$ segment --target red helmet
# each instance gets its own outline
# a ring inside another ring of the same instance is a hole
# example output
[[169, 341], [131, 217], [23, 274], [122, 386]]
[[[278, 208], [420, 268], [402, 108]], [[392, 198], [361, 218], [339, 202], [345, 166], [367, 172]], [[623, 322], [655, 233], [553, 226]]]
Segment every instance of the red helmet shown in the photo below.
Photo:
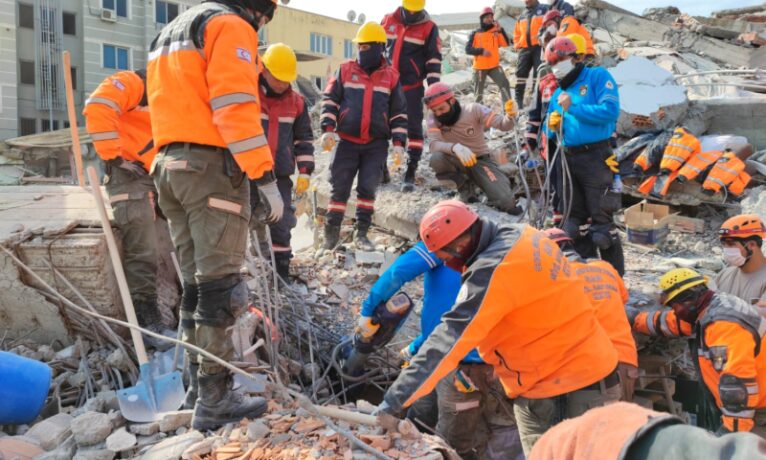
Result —
[[490, 7], [486, 7], [481, 10], [480, 17], [481, 18], [486, 15], [489, 14], [495, 15], [494, 14], [494, 12], [492, 8]]
[[545, 60], [550, 65], [554, 65], [564, 58], [576, 55], [577, 49], [575, 43], [567, 37], [557, 37], [550, 42], [546, 48], [545, 53]]
[[426, 90], [424, 96], [423, 101], [428, 108], [431, 109], [442, 102], [447, 101], [455, 97], [451, 88], [446, 83], [438, 82], [430, 85]]
[[425, 214], [421, 221], [419, 230], [421, 238], [429, 251], [434, 252], [441, 249], [453, 241], [470, 228], [472, 224], [478, 220], [478, 214], [464, 203], [457, 200], [447, 200], [438, 203]]
[[543, 231], [547, 238], [558, 244], [569, 242], [573, 242], [572, 238], [563, 230], [559, 228], [553, 227]]
[[543, 27], [545, 27], [548, 22], [555, 21], [558, 25], [560, 22], [562, 17], [561, 13], [557, 10], [549, 10], [544, 16], [542, 22]]

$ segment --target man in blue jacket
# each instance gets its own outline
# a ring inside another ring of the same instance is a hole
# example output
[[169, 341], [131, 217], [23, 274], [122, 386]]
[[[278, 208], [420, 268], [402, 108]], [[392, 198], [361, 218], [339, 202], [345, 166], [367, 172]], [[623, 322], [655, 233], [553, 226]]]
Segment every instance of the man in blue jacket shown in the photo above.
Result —
[[[459, 367], [439, 383], [436, 389], [439, 415], [436, 430], [463, 458], [482, 458], [492, 435], [498, 432], [514, 431], [510, 436], [502, 436], [504, 445], [501, 449], [505, 452], [513, 449], [513, 441], [516, 440], [516, 449], [521, 452], [512, 412], [512, 403], [504, 394], [498, 380], [494, 378], [492, 366], [484, 363], [476, 350], [472, 350], [462, 361]], [[424, 296], [421, 314], [421, 334], [400, 352], [405, 360], [409, 361], [441, 321], [441, 316], [450, 310], [454, 304], [461, 286], [461, 274], [446, 265], [426, 248], [425, 244], [421, 241], [399, 257], [380, 277], [373, 286], [367, 299], [363, 302], [357, 332], [368, 337], [378, 329], [371, 321], [376, 306], [387, 301], [406, 284], [424, 274]], [[428, 409], [416, 406], [414, 416], [421, 417]], [[498, 449], [493, 435], [492, 450]], [[515, 454], [503, 458], [516, 458]]]
[[[589, 257], [589, 244], [599, 249], [602, 258], [614, 266], [622, 277], [624, 273], [624, 258], [621, 242], [613, 221], [613, 213], [621, 207], [621, 193], [611, 191], [617, 164], [610, 142], [620, 111], [618, 86], [611, 74], [603, 67], [588, 67], [582, 62], [577, 62], [575, 44], [567, 37], [557, 37], [546, 48], [545, 57], [560, 86], [554, 93], [548, 106], [545, 132], [548, 137], [556, 136], [562, 147], [572, 179], [571, 210], [568, 219], [562, 227], [574, 240], [582, 257]], [[568, 203], [562, 203], [565, 210]]]

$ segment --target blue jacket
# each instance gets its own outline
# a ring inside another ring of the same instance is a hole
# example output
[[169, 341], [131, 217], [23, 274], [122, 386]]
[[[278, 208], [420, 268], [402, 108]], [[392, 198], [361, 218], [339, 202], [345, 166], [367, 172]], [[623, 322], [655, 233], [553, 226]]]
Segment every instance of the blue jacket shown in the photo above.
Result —
[[[610, 138], [616, 127], [616, 123], [620, 113], [619, 95], [617, 83], [608, 71], [601, 67], [585, 67], [575, 81], [565, 90], [559, 87], [554, 93], [548, 107], [547, 116], [555, 111], [564, 114], [563, 123], [563, 146], [572, 147], [603, 141]], [[558, 103], [558, 98], [563, 90], [571, 96], [572, 104], [568, 111], [564, 112]], [[547, 120], [544, 124], [545, 133], [549, 138], [556, 135], [547, 127]]]
[[[361, 311], [361, 316], [372, 316], [377, 305], [389, 299], [407, 283], [424, 273], [424, 292], [423, 307], [421, 313], [421, 334], [413, 340], [409, 347], [410, 353], [414, 355], [440, 322], [442, 315], [450, 310], [454, 304], [461, 286], [461, 275], [456, 271], [447, 267], [434, 254], [429, 252], [423, 242], [418, 242], [415, 246], [400, 256], [380, 277], [373, 286], [368, 297], [363, 303]], [[469, 363], [483, 363], [476, 350], [472, 350], [462, 361]]]

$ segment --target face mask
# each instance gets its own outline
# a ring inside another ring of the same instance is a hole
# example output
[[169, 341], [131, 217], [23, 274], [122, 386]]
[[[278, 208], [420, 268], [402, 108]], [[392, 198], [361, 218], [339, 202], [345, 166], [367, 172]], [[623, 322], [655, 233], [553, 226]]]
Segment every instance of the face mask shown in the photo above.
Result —
[[741, 253], [739, 247], [723, 247], [723, 256], [725, 261], [727, 265], [734, 267], [740, 267], [744, 265], [747, 260]]
[[461, 107], [458, 101], [456, 99], [451, 105], [450, 111], [446, 113], [436, 116], [437, 121], [443, 125], [450, 126], [454, 125], [458, 120], [460, 116], [461, 112]]
[[546, 33], [552, 36], [554, 36], [558, 33], [558, 29], [555, 25], [551, 25], [546, 28]]
[[371, 43], [369, 49], [364, 51], [359, 50], [358, 57], [358, 62], [363, 69], [370, 71], [378, 68], [381, 64], [383, 56], [383, 44], [379, 43]]
[[681, 302], [672, 304], [672, 308], [678, 318], [688, 323], [694, 323], [699, 315], [699, 310], [697, 306], [693, 300], [689, 300]]
[[574, 68], [574, 64], [573, 64], [571, 59], [569, 60], [563, 60], [552, 66], [552, 71], [557, 80], [560, 80], [567, 76]]

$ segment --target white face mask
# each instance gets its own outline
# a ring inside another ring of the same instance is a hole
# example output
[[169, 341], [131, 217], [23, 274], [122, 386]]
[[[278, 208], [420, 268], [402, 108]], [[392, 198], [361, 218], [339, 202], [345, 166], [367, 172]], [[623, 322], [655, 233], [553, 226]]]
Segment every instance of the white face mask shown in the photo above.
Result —
[[549, 35], [554, 36], [557, 34], [558, 30], [558, 29], [555, 25], [551, 25], [547, 27], [546, 31]]
[[734, 267], [739, 267], [743, 266], [746, 262], [746, 258], [742, 255], [738, 247], [723, 247], [723, 254], [724, 260], [727, 265]]
[[559, 80], [563, 79], [567, 75], [574, 69], [574, 65], [571, 59], [567, 60], [563, 60], [552, 66], [552, 71], [555, 77]]

